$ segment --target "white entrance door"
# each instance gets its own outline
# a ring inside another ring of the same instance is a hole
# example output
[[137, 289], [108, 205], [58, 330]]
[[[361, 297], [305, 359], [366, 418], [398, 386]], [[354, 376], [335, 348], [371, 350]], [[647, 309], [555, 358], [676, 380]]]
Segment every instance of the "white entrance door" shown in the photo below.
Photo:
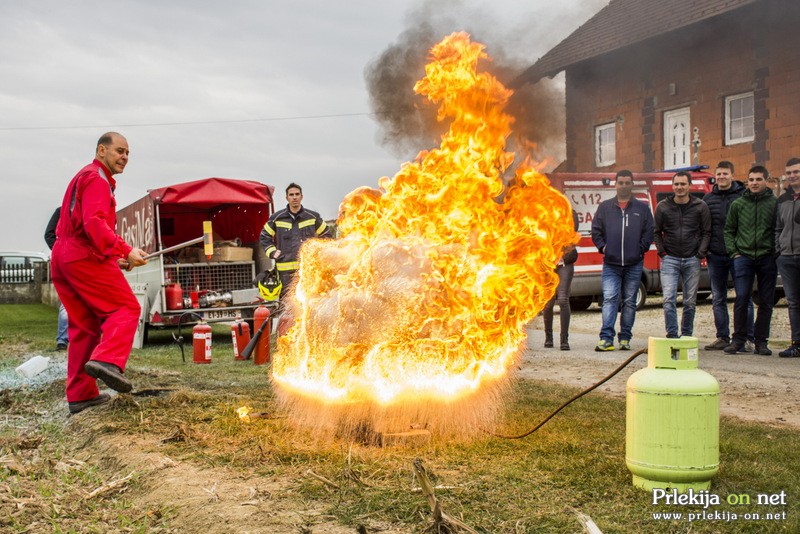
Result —
[[690, 107], [664, 112], [663, 120], [664, 128], [664, 169], [672, 169], [691, 166]]

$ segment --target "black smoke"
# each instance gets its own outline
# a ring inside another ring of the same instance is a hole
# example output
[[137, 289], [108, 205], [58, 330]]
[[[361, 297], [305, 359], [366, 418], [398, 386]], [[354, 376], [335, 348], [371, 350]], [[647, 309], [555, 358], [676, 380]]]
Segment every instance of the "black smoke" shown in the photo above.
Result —
[[[440, 137], [449, 125], [437, 123], [435, 107], [423, 97], [414, 93], [414, 84], [425, 75], [424, 66], [430, 61], [429, 50], [444, 37], [455, 31], [467, 31], [473, 40], [483, 43], [492, 60], [482, 62], [479, 67], [487, 70], [508, 87], [535, 59], [525, 61], [526, 51], [513, 48], [514, 36], [493, 24], [493, 18], [465, 8], [463, 3], [429, 2], [408, 15], [406, 28], [390, 46], [365, 68], [365, 77], [373, 111], [380, 126], [380, 143], [399, 156], [410, 156], [421, 150], [438, 145]], [[547, 157], [555, 160], [563, 156], [564, 122], [564, 95], [558, 85], [551, 80], [545, 79], [534, 85], [528, 84], [516, 89], [505, 111], [515, 118], [512, 137], [507, 148], [524, 156], [532, 156], [537, 162]]]

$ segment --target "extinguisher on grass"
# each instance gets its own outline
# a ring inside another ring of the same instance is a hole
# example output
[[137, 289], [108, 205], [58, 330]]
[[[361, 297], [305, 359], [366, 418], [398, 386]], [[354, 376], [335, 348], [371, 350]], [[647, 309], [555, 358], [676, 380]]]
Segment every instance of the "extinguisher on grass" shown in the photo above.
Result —
[[211, 363], [212, 340], [212, 331], [210, 326], [202, 320], [193, 327], [193, 363], [198, 364], [207, 364]]
[[269, 330], [271, 321], [269, 309], [265, 306], [259, 306], [254, 313], [254, 328], [255, 332], [250, 342], [240, 354], [245, 359], [249, 359], [253, 354], [253, 360], [256, 365], [261, 365], [270, 362], [270, 335]]
[[242, 320], [241, 314], [237, 314], [236, 320], [233, 324], [231, 329], [234, 358], [237, 361], [246, 360], [242, 355], [245, 348], [250, 341], [251, 338], [249, 325], [246, 321]]
[[253, 359], [255, 365], [262, 365], [270, 362], [270, 326], [271, 322], [269, 309], [265, 306], [259, 306], [254, 313], [254, 328], [261, 333], [255, 348]]

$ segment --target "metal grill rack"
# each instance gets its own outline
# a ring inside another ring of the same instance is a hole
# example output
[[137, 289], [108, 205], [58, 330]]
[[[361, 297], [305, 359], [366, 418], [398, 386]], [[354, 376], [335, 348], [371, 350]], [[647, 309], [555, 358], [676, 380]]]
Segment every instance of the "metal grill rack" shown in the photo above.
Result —
[[255, 262], [251, 261], [243, 262], [204, 263], [184, 264], [174, 264], [164, 265], [165, 279], [180, 283], [183, 296], [188, 297], [191, 291], [197, 289], [215, 291], [228, 291], [252, 287], [252, 283], [255, 276]]

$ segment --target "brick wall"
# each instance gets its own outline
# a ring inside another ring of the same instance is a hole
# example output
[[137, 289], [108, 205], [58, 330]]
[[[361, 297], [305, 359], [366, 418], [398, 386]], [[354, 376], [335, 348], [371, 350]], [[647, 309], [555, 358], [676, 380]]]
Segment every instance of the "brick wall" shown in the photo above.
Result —
[[782, 173], [786, 161], [791, 157], [800, 157], [800, 65], [797, 48], [792, 44], [792, 36], [796, 34], [800, 16], [800, 5], [795, 1], [789, 11], [790, 16], [781, 16], [787, 13], [776, 10], [772, 10], [769, 29], [766, 40], [770, 56], [769, 71], [766, 77], [766, 86], [769, 90], [767, 101], [768, 116], [765, 122], [765, 126], [769, 133], [769, 138], [766, 143], [766, 149], [769, 153], [768, 169], [773, 173]]
[[[567, 160], [563, 167], [570, 171], [617, 170], [624, 168], [646, 171], [664, 169], [664, 112], [689, 107], [691, 126], [699, 128], [700, 139], [699, 162], [713, 167], [721, 159], [734, 162], [738, 177], [745, 177], [747, 169], [756, 162], [765, 164], [773, 174], [781, 174], [789, 156], [800, 156], [800, 63], [790, 37], [800, 23], [800, 3], [775, 0], [736, 11], [709, 21], [568, 68], [566, 78], [566, 126]], [[751, 91], [755, 94], [755, 138], [753, 142], [725, 146], [725, 97]], [[616, 122], [616, 163], [599, 169], [595, 165], [594, 127], [612, 121]]]

